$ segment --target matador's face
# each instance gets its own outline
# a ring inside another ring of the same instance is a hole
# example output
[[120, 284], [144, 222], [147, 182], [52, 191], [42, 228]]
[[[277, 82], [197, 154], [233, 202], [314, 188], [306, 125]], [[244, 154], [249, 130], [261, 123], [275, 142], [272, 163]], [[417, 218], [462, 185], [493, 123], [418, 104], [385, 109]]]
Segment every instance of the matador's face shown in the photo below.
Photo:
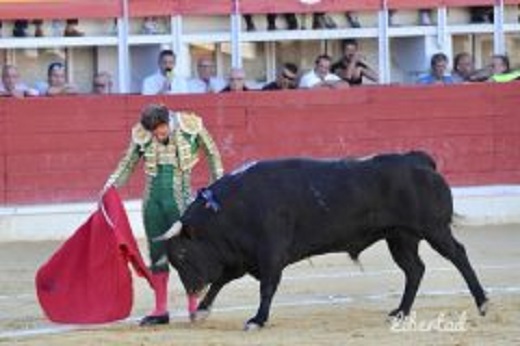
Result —
[[153, 131], [153, 135], [156, 139], [159, 142], [164, 144], [168, 142], [170, 131], [169, 125], [165, 123], [158, 125]]

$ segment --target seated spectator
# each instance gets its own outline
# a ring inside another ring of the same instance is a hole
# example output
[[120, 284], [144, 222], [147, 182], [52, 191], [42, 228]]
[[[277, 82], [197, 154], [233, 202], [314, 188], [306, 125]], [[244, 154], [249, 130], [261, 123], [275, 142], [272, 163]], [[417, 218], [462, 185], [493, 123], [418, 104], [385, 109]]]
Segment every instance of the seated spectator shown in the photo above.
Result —
[[112, 92], [112, 84], [113, 86], [112, 78], [111, 74], [107, 72], [99, 72], [94, 75], [92, 89], [92, 93], [95, 94], [104, 95], [113, 93]]
[[493, 6], [477, 6], [473, 7], [470, 7], [470, 22], [473, 23], [493, 23], [494, 21], [494, 15]]
[[[284, 13], [283, 15], [286, 21], [288, 30], [298, 30], [298, 19], [294, 13]], [[276, 25], [276, 19], [278, 15], [274, 13], [267, 13], [267, 30], [272, 31], [278, 29]], [[256, 26], [254, 22], [252, 14], [246, 14], [243, 16], [246, 24], [246, 31], [256, 31]]]
[[159, 69], [156, 73], [145, 78], [142, 85], [142, 94], [145, 95], [170, 94], [188, 93], [188, 88], [187, 81], [182, 77], [174, 75], [174, 71], [176, 63], [176, 54], [171, 50], [164, 50], [160, 52], [158, 59], [158, 65]]
[[330, 72], [331, 58], [327, 55], [321, 55], [316, 58], [315, 63], [315, 68], [302, 76], [299, 83], [299, 88], [313, 89], [316, 88], [326, 88], [331, 89], [344, 88], [349, 86], [349, 84], [345, 82], [338, 76]]
[[215, 93], [221, 91], [226, 85], [225, 80], [215, 75], [215, 64], [212, 59], [207, 57], [203, 57], [198, 60], [197, 65], [197, 72], [198, 78], [194, 78], [188, 81], [188, 89], [190, 93]]
[[72, 95], [78, 93], [78, 89], [75, 85], [67, 83], [66, 78], [66, 69], [64, 64], [60, 62], [54, 62], [49, 65], [47, 73], [47, 82], [41, 83], [38, 87], [39, 93], [42, 95], [52, 96], [63, 95]]
[[151, 35], [158, 34], [160, 33], [158, 21], [156, 17], [151, 16], [149, 17], [144, 17], [141, 30], [141, 33], [147, 35]]
[[[419, 9], [418, 14], [418, 19], [419, 25], [425, 26], [429, 26], [433, 24], [433, 22], [431, 16], [431, 10], [429, 9]], [[388, 25], [391, 26], [396, 26], [400, 24], [396, 24], [395, 20], [395, 16], [396, 10], [389, 10], [388, 17], [389, 22]]]
[[453, 68], [452, 77], [454, 83], [462, 83], [475, 81], [472, 79], [475, 72], [473, 60], [470, 54], [465, 52], [463, 52], [456, 55], [453, 61]]
[[282, 67], [278, 73], [276, 80], [272, 82], [265, 85], [261, 90], [281, 90], [296, 89], [297, 85], [298, 72], [298, 68], [295, 64], [291, 63], [285, 63]]
[[447, 69], [448, 65], [448, 60], [447, 56], [443, 53], [437, 53], [432, 56], [430, 64], [430, 72], [427, 74], [419, 78], [417, 82], [419, 84], [427, 85], [440, 84], [453, 84], [454, 82], [452, 76], [446, 74]]
[[513, 71], [510, 67], [510, 63], [509, 59], [507, 55], [494, 55], [492, 59], [492, 64], [491, 69], [492, 75], [488, 81], [502, 83], [520, 79], [520, 70]]
[[509, 57], [505, 55], [493, 55], [492, 58], [491, 66], [491, 70], [492, 76], [495, 75], [502, 74], [510, 72], [510, 64]]
[[244, 14], [243, 17], [245, 21], [246, 25], [246, 30], [249, 31], [256, 31], [256, 26], [254, 22], [253, 17], [251, 14]]
[[13, 97], [22, 98], [28, 96], [38, 96], [38, 91], [34, 89], [29, 88], [28, 86], [21, 82], [17, 68], [13, 65], [4, 65], [2, 69], [1, 77], [0, 90], [0, 96], [9, 96]]
[[350, 27], [355, 28], [361, 28], [361, 24], [357, 15], [352, 12], [346, 12], [345, 14], [346, 20]]
[[313, 23], [312, 25], [313, 29], [333, 29], [337, 28], [337, 25], [333, 18], [329, 15], [325, 13], [319, 12], [321, 13], [313, 13]]
[[245, 72], [243, 69], [239, 68], [232, 68], [229, 75], [228, 79], [229, 83], [225, 88], [220, 91], [223, 92], [242, 92], [251, 90], [245, 85]]
[[[298, 28], [298, 21], [296, 15], [293, 13], [284, 13], [283, 15], [287, 24], [287, 29], [290, 30], [297, 30]], [[277, 14], [272, 13], [268, 13], [270, 14], [267, 14], [267, 22], [268, 24], [267, 29], [271, 31], [273, 30], [277, 30], [276, 21]]]
[[359, 51], [359, 46], [357, 40], [353, 39], [347, 39], [343, 41], [343, 56], [341, 60], [332, 65], [330, 70], [352, 86], [361, 85], [364, 77], [374, 82], [378, 82], [378, 75], [368, 64]]
[[79, 30], [78, 30], [77, 26], [79, 25], [79, 19], [75, 18], [71, 18], [66, 20], [66, 25], [64, 31], [63, 36], [68, 37], [77, 37], [84, 36], [84, 33]]

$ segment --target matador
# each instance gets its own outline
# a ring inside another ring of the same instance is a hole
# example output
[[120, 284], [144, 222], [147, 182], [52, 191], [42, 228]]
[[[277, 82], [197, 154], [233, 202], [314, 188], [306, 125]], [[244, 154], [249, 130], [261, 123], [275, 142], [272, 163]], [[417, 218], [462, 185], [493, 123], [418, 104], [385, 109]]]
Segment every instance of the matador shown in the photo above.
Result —
[[[105, 190], [112, 186], [119, 187], [125, 184], [141, 159], [143, 160], [146, 179], [142, 210], [145, 233], [147, 238], [155, 297], [155, 309], [139, 322], [143, 326], [169, 323], [168, 296], [169, 266], [164, 241], [153, 240], [170, 229], [178, 219], [189, 203], [192, 195], [191, 172], [199, 160], [199, 153], [203, 151], [209, 164], [211, 182], [223, 175], [223, 168], [219, 152], [212, 137], [204, 126], [201, 118], [190, 112], [175, 112], [163, 105], [151, 104], [143, 109], [140, 122], [132, 128], [130, 145], [113, 174], [111, 174], [105, 185]], [[193, 312], [196, 308], [196, 297], [188, 297], [188, 311]]]

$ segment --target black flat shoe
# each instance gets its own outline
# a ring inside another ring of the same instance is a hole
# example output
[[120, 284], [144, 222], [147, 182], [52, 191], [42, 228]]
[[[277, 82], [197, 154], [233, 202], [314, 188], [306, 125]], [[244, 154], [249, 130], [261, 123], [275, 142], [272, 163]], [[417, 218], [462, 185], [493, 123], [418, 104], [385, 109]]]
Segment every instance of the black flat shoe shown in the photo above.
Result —
[[142, 319], [141, 320], [139, 324], [141, 326], [147, 326], [160, 325], [169, 324], [170, 319], [168, 313], [164, 313], [166, 314], [153, 316], [153, 315], [146, 316]]

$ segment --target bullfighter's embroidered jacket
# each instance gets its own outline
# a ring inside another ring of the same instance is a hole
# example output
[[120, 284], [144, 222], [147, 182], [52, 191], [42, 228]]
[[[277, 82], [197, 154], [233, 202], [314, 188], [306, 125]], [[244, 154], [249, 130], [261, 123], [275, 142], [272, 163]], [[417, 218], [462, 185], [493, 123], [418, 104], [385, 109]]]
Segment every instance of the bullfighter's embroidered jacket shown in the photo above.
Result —
[[144, 169], [147, 179], [145, 194], [143, 199], [146, 204], [150, 185], [157, 173], [159, 165], [170, 165], [174, 166], [173, 183], [174, 198], [181, 213], [183, 212], [191, 200], [191, 173], [193, 168], [199, 160], [199, 152], [201, 148], [207, 158], [210, 168], [211, 182], [217, 179], [223, 175], [223, 168], [220, 155], [213, 139], [203, 124], [202, 119], [193, 113], [187, 112], [170, 112], [170, 126], [171, 132], [169, 140], [166, 145], [159, 142], [154, 138], [151, 132], [146, 130], [139, 122], [132, 129], [132, 136], [129, 147], [114, 172], [108, 179], [107, 184], [119, 187], [125, 184], [141, 158], [144, 162]]

